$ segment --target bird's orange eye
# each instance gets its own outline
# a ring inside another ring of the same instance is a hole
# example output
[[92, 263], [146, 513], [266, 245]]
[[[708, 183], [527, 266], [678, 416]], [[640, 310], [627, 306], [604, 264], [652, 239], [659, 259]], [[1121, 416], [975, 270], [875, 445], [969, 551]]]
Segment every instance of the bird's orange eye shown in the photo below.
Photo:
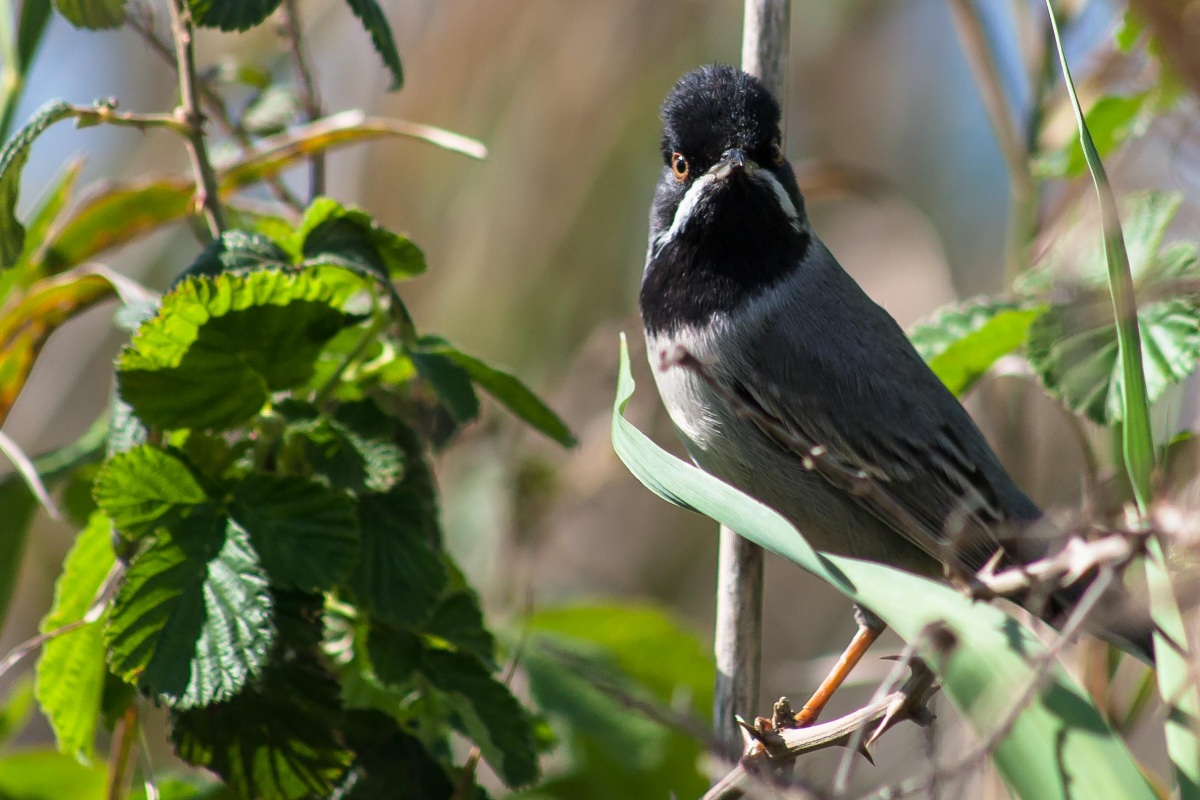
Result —
[[670, 162], [676, 181], [682, 183], [687, 179], [689, 172], [689, 166], [685, 157], [679, 152], [672, 153]]
[[784, 159], [784, 153], [777, 137], [770, 142], [770, 152], [773, 163], [777, 166], [783, 165]]

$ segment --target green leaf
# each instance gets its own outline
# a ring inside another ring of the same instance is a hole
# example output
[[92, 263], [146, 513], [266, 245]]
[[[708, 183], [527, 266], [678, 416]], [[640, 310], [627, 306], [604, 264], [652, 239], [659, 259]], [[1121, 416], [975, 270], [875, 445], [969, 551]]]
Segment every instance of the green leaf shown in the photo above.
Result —
[[189, 708], [226, 700], [240, 692], [262, 669], [273, 639], [272, 602], [267, 579], [245, 532], [229, 523], [215, 506], [200, 507], [168, 528], [159, 528], [151, 545], [134, 557], [113, 607], [106, 634], [112, 670], [118, 675], [172, 708]]
[[[775, 512], [714, 477], [665, 453], [621, 416], [634, 390], [627, 348], [622, 344], [618, 389], [614, 408], [612, 438], [618, 455], [639, 481], [669, 502], [708, 515], [760, 545], [792, 561], [879, 616], [902, 637], [911, 642], [925, 641], [917, 650], [938, 673], [942, 687], [979, 737], [989, 737], [1030, 682], [1044, 676], [1045, 686], [1015, 718], [1007, 734], [999, 737], [991, 758], [1014, 794], [1026, 798], [1113, 798], [1150, 800], [1155, 797], [1127, 750], [1088, 699], [1086, 693], [1056, 664], [1047, 669], [1034, 669], [1032, 659], [1044, 657], [1045, 649], [1032, 633], [996, 607], [973, 602], [947, 586], [883, 565], [815, 552], [796, 529]], [[948, 653], [933, 648], [921, 631], [934, 622], [949, 630], [958, 644]]]
[[106, 798], [107, 769], [103, 765], [88, 766], [81, 764], [72, 756], [41, 749], [12, 753], [0, 759], [0, 797], [22, 800], [102, 800]]
[[190, 276], [214, 278], [224, 272], [245, 273], [265, 269], [281, 270], [290, 266], [291, 262], [287, 254], [270, 239], [260, 234], [237, 230], [229, 230], [222, 233], [220, 237], [209, 243], [181, 275], [180, 280]]
[[483, 756], [509, 787], [517, 787], [529, 784], [537, 778], [539, 772], [531, 722], [527, 714], [506, 686], [493, 678], [478, 660], [465, 654], [429, 648], [422, 657], [422, 671], [428, 680], [448, 696], [466, 731], [479, 747]]
[[126, 0], [54, 0], [55, 5], [60, 14], [75, 27], [95, 30], [118, 28], [125, 20], [125, 12]]
[[406, 237], [392, 232], [381, 226], [366, 212], [352, 207], [348, 208], [327, 197], [316, 198], [306, 211], [302, 221], [296, 232], [300, 252], [309, 263], [327, 263], [342, 264], [365, 271], [385, 281], [408, 279], [424, 273], [427, 267], [423, 252]]
[[[86, 762], [92, 755], [106, 672], [103, 616], [95, 619], [44, 644], [37, 666], [36, 697], [54, 732], [60, 751], [77, 757]], [[65, 561], [63, 572], [56, 583], [53, 605], [38, 627], [43, 634], [84, 620], [115, 562], [111, 524], [106, 514], [94, 513], [78, 536]]]
[[[1058, 58], [1101, 211], [1109, 289], [1116, 325], [1122, 384], [1122, 456], [1140, 515], [1146, 515], [1151, 498], [1151, 483], [1156, 464], [1155, 444], [1151, 427], [1148, 390], [1143, 365], [1138, 310], [1133, 277], [1123, 235], [1120, 216], [1101, 159], [1094, 146], [1070, 74], [1051, 0], [1046, 3]], [[1174, 595], [1174, 587], [1159, 540], [1147, 542], [1146, 579], [1150, 597], [1151, 616], [1155, 624], [1154, 645], [1159, 693], [1166, 707], [1165, 735], [1177, 793], [1184, 800], [1200, 799], [1200, 740], [1191, 722], [1200, 716], [1200, 691], [1193, 680], [1189, 653], [1178, 651], [1178, 643], [1187, 641], [1187, 632]]]
[[298, 800], [311, 797], [329, 797], [353, 757], [337, 735], [342, 725], [342, 712], [338, 698], [338, 684], [308, 655], [270, 664], [260, 679], [229, 701], [194, 710], [172, 712], [172, 739], [181, 758], [192, 764], [208, 768], [223, 778], [238, 797], [253, 797], [262, 800]]
[[354, 763], [335, 795], [336, 800], [374, 800], [395, 795], [397, 787], [403, 787], [408, 796], [425, 800], [450, 800], [456, 796], [455, 787], [445, 770], [419, 740], [400, 729], [394, 718], [377, 711], [354, 711], [347, 714], [346, 727], [347, 744], [355, 753]]
[[361, 542], [359, 559], [349, 584], [358, 599], [379, 618], [398, 625], [415, 625], [427, 618], [440, 598], [446, 579], [445, 569], [432, 543], [437, 532], [436, 508], [431, 508], [431, 498], [407, 479], [385, 494], [363, 494], [358, 499]]
[[478, 417], [480, 408], [478, 399], [469, 373], [445, 353], [414, 350], [408, 354], [418, 373], [432, 388], [449, 414], [456, 424], [463, 425], [472, 421]]
[[345, 496], [307, 478], [251, 472], [234, 487], [230, 514], [235, 522], [245, 529], [273, 586], [317, 592], [329, 590], [340, 584], [350, 575], [358, 556], [358, 524], [354, 506]]
[[27, 288], [44, 274], [40, 264], [36, 262], [37, 253], [46, 245], [49, 234], [72, 195], [84, 162], [80, 159], [74, 159], [44, 193], [39, 204], [31, 214], [27, 228], [24, 250], [13, 269], [0, 273], [0, 302], [9, 297], [16, 287]]
[[1044, 307], [1023, 307], [1016, 302], [993, 298], [979, 298], [963, 303], [953, 303], [935, 312], [929, 320], [914, 326], [909, 336], [917, 351], [944, 384], [958, 397], [964, 396], [998, 359], [1021, 348], [1025, 343], [1030, 325], [1044, 312]]
[[401, 62], [388, 21], [376, 0], [347, 0], [353, 13], [358, 17], [369, 34], [374, 47], [393, 77], [388, 91], [395, 91], [403, 87], [404, 77]]
[[24, 730], [33, 716], [35, 708], [34, 681], [27, 677], [17, 680], [8, 690], [0, 707], [0, 744], [7, 745]]
[[276, 411], [288, 421], [285, 437], [302, 439], [305, 461], [313, 473], [333, 487], [355, 493], [368, 492], [387, 492], [401, 480], [407, 458], [404, 450], [396, 439], [397, 421], [381, 412], [372, 401], [362, 401], [340, 404], [330, 417], [311, 404], [289, 399], [276, 406]]
[[180, 178], [171, 180], [159, 179], [118, 184], [91, 194], [74, 209], [64, 223], [52, 232], [45, 246], [44, 263], [49, 273], [58, 272], [85, 262], [106, 250], [124, 244], [169, 222], [184, 218], [188, 212], [194, 191], [194, 182]]
[[430, 618], [421, 626], [423, 633], [434, 637], [457, 650], [474, 656], [490, 668], [495, 669], [495, 640], [485, 625], [478, 598], [468, 586], [459, 590], [451, 592], [441, 599]]
[[326, 282], [311, 272], [295, 274], [271, 270], [261, 270], [248, 274], [223, 273], [212, 279], [187, 278], [165, 297], [157, 317], [142, 325], [118, 360], [118, 392], [144, 422], [159, 428], [196, 428], [227, 429], [244, 421], [264, 407], [271, 393], [293, 387], [306, 381], [323, 346], [338, 330], [353, 323], [356, 317], [339, 309], [356, 286]]
[[74, 273], [39, 280], [17, 299], [10, 299], [0, 320], [0, 423], [4, 420], [24, 387], [39, 353], [53, 332], [66, 322], [95, 305], [114, 296], [114, 289], [108, 279], [98, 274]]
[[[1052, 307], [1030, 327], [1028, 349], [1029, 358], [1049, 391], [1073, 410], [1101, 425], [1111, 425], [1121, 422], [1124, 414], [1123, 379], [1116, 328], [1112, 323], [1112, 307], [1101, 297], [1091, 302], [1082, 301]], [[1150, 303], [1140, 308], [1137, 315], [1142, 332], [1141, 349], [1147, 395], [1150, 402], [1158, 400], [1169, 386], [1184, 379], [1194, 371], [1200, 358], [1200, 308], [1192, 299], [1177, 298]]]
[[206, 27], [215, 27], [225, 31], [245, 31], [265, 21], [279, 5], [282, 0], [188, 0], [193, 20], [198, 25]]
[[[463, 369], [472, 380], [507, 407], [510, 411], [536, 429], [565, 447], [573, 447], [577, 441], [565, 423], [528, 388], [517, 377], [489, 366], [482, 361], [459, 351], [439, 336], [426, 336], [421, 339], [415, 352], [422, 354], [434, 354], [444, 356]], [[468, 408], [464, 392], [450, 384], [449, 393], [454, 397], [464, 394], [462, 402], [464, 414]], [[430, 364], [425, 366], [428, 373]], [[438, 374], [435, 367], [433, 374]]]
[[63, 101], [51, 101], [40, 108], [29, 122], [16, 133], [0, 150], [0, 270], [5, 270], [16, 264], [25, 247], [25, 229], [15, 217], [21, 173], [27, 161], [30, 149], [36, 137], [51, 125], [72, 115], [71, 106]]
[[[1088, 127], [1092, 133], [1095, 146], [1101, 157], [1113, 152], [1126, 141], [1143, 133], [1153, 119], [1153, 114], [1142, 114], [1145, 109], [1153, 110], [1148, 102], [1153, 96], [1153, 91], [1144, 91], [1129, 96], [1107, 95], [1099, 98], [1088, 111], [1086, 117]], [[1088, 169], [1082, 146], [1076, 136], [1058, 151], [1041, 154], [1033, 164], [1036, 175], [1047, 178], [1073, 178], [1081, 175]]]
[[150, 445], [141, 445], [114, 456], [101, 467], [94, 484], [93, 493], [98, 506], [111, 518], [116, 529], [129, 541], [139, 539], [163, 522], [167, 515], [207, 502], [209, 497], [187, 465], [174, 454]]

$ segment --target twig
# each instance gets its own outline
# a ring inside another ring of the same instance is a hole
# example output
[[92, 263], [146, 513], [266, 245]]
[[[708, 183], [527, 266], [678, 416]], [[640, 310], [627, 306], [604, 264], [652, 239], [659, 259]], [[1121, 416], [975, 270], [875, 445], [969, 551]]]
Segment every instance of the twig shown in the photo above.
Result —
[[1052, 586], [1055, 590], [1071, 585], [1093, 570], [1102, 569], [1120, 570], [1142, 551], [1149, 531], [1121, 531], [1088, 542], [1076, 534], [1070, 537], [1063, 548], [1053, 555], [1031, 563], [996, 572], [993, 564], [986, 565], [976, 575], [970, 588], [974, 600], [1021, 594], [1033, 588]]
[[775, 767], [792, 761], [801, 755], [830, 747], [847, 745], [858, 731], [874, 726], [871, 741], [875, 740], [887, 730], [903, 721], [912, 721], [919, 725], [926, 725], [932, 718], [925, 704], [935, 689], [933, 673], [917, 658], [911, 662], [912, 673], [902, 688], [874, 701], [860, 709], [835, 720], [805, 728], [755, 729], [753, 733], [746, 732], [749, 727], [743, 723], [746, 746], [740, 763], [705, 794], [703, 800], [730, 800], [744, 796], [769, 767]]
[[[209, 86], [201, 80], [198, 88], [208, 116], [214, 121], [224, 134], [232, 138], [245, 156], [253, 153], [253, 145], [246, 131], [234, 123], [222, 98]], [[137, 4], [127, 15], [127, 24], [140, 35], [150, 48], [174, 69], [178, 69], [173, 50], [155, 31], [152, 18], [147, 18], [149, 11], [146, 7]], [[276, 175], [263, 177], [263, 181], [276, 199], [296, 212], [302, 211], [305, 205]]]
[[451, 800], [468, 800], [476, 795], [475, 786], [475, 775], [481, 756], [481, 749], [476, 745], [470, 751], [465, 761], [459, 779], [451, 796]]
[[214, 238], [219, 237], [226, 227], [219, 197], [217, 178], [208, 154], [203, 131], [203, 118], [199, 110], [192, 23], [190, 9], [185, 0], [169, 0], [180, 90], [180, 107], [177, 111], [177, 116], [188, 129], [188, 150], [197, 186], [197, 199], [206, 219], [210, 232]]
[[952, 765], [931, 771], [924, 776], [896, 785], [884, 786], [864, 796], [859, 800], [897, 800], [927, 791], [935, 783], [954, 777], [975, 767], [990, 755], [1011, 730], [1016, 721], [1042, 689], [1058, 658], [1084, 625], [1115, 578], [1114, 570], [1106, 567], [1102, 569], [1073, 610], [1061, 630], [1061, 637], [1052, 645], [1032, 660], [1033, 673], [1025, 689], [1015, 698], [998, 724], [976, 748]]
[[1006, 251], [1008, 279], [1012, 279], [1024, 269], [1033, 232], [1031, 223], [1036, 221], [1037, 191], [1029, 166], [1028, 151], [1007, 101], [983, 23], [972, 0], [951, 0], [950, 4], [953, 18], [971, 70], [980, 91], [980, 95], [1008, 171], [1012, 196], [1008, 240]]
[[127, 782], [127, 771], [138, 737], [139, 725], [137, 704], [131, 702], [114, 729], [114, 740], [109, 754], [108, 783], [105, 796], [107, 800], [119, 800], [124, 796]]
[[[738, 732], [732, 721], [737, 712], [752, 708], [758, 701], [761, 661], [761, 643], [764, 554], [761, 548], [722, 524], [719, 534], [718, 569], [714, 638], [717, 678], [714, 694], [713, 729], [722, 755], [731, 759], [738, 751]], [[743, 16], [742, 69], [759, 78], [784, 108], [790, 25], [790, 0], [745, 0]], [[787, 118], [785, 113], [781, 120], [781, 128]]]
[[[306, 122], [312, 122], [323, 116], [320, 98], [304, 49], [298, 3], [294, 0], [284, 0], [282, 11], [282, 19], [294, 67], [300, 79], [300, 98], [304, 108]], [[315, 152], [310, 159], [310, 200], [325, 193], [326, 177], [326, 162], [323, 152]]]
[[119, 562], [113, 565], [101, 586], [92, 604], [82, 618], [50, 631], [38, 634], [26, 640], [11, 650], [0, 662], [0, 678], [29, 655], [51, 641], [86, 625], [96, 622], [100, 617], [112, 596], [116, 590], [124, 570]]
[[150, 113], [143, 114], [117, 111], [117, 104], [113, 98], [98, 102], [91, 107], [81, 106], [71, 106], [71, 112], [75, 119], [78, 127], [103, 124], [131, 127], [144, 131], [150, 128], [165, 128], [185, 136], [190, 136], [191, 129], [175, 115], [170, 114]]

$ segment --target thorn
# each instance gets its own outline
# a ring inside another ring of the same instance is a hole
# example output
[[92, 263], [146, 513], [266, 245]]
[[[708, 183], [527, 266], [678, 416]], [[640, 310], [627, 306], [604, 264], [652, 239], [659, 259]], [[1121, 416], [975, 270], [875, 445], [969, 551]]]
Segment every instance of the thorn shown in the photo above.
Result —
[[858, 753], [874, 767], [875, 763], [866, 743], [859, 745]]

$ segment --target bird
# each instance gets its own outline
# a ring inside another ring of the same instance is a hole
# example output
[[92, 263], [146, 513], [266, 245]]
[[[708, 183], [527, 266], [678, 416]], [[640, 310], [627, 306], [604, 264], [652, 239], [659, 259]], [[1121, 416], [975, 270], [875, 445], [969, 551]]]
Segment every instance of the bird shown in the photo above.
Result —
[[[648, 250], [638, 299], [648, 354], [661, 400], [695, 464], [781, 513], [820, 551], [875, 561], [941, 580], [948, 564], [975, 572], [989, 563], [1020, 564], [1046, 556], [1053, 546], [1044, 514], [1014, 481], [964, 407], [923, 361], [898, 323], [852, 279], [812, 228], [794, 172], [783, 150], [779, 103], [759, 79], [734, 67], [711, 63], [680, 77], [662, 104], [661, 172], [651, 203]], [[885, 627], [868, 609], [855, 607], [860, 629], [836, 666], [795, 719], [800, 726], [813, 722], [829, 697]], [[1035, 612], [1055, 625], [1083, 592], [1081, 583], [1044, 598], [1025, 598]], [[1149, 633], [1098, 632], [1148, 661]], [[840, 471], [875, 485], [876, 494], [830, 478]], [[828, 468], [819, 470], [793, 442], [807, 442]], [[700, 369], [681, 366], [679, 352]]]

